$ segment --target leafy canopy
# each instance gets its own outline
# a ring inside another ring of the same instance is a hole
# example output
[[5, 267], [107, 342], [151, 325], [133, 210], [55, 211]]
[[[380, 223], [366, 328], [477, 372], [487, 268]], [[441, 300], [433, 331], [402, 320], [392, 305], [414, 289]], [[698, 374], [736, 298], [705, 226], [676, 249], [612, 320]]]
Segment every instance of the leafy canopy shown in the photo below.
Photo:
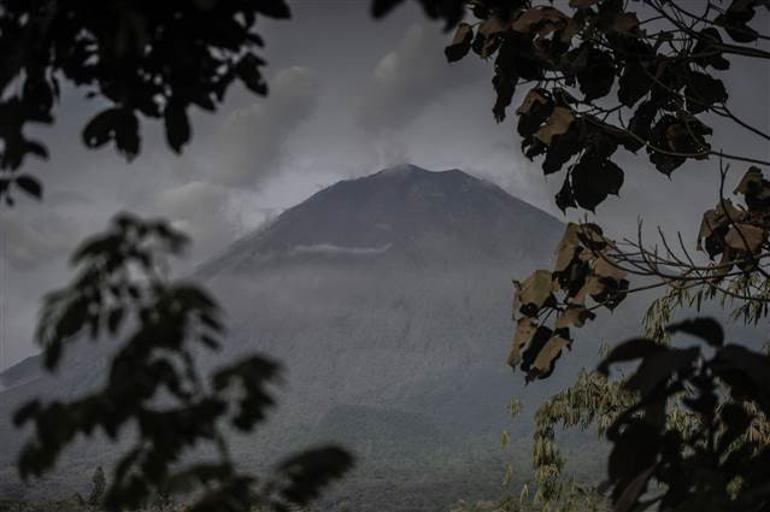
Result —
[[726, 104], [729, 94], [719, 75], [730, 66], [730, 57], [737, 55], [767, 59], [770, 53], [749, 44], [761, 37], [750, 25], [758, 7], [769, 5], [761, 0], [734, 0], [724, 9], [709, 1], [704, 13], [692, 14], [690, 3], [662, 0], [627, 1], [619, 0], [570, 0], [563, 11], [550, 2], [471, 0], [467, 2], [478, 22], [460, 23], [445, 56], [454, 63], [474, 51], [480, 58], [494, 61], [493, 87], [498, 95], [492, 112], [499, 122], [508, 116], [518, 86], [528, 85], [528, 92], [515, 111], [524, 154], [530, 159], [541, 158], [545, 175], [564, 171], [563, 187], [554, 199], [561, 210], [577, 207], [592, 211], [609, 196], [620, 193], [626, 173], [612, 158], [620, 148], [635, 154], [644, 149], [652, 166], [668, 176], [688, 160], [702, 160], [716, 154], [709, 142], [713, 129], [706, 123], [707, 113], [734, 119]]
[[[700, 317], [669, 326], [671, 333], [684, 333], [696, 337], [708, 347], [696, 346], [685, 348], [669, 347], [645, 338], [627, 341], [615, 347], [598, 367], [606, 375], [612, 365], [633, 361], [639, 363], [635, 371], [624, 381], [624, 389], [639, 398], [622, 412], [608, 429], [607, 437], [614, 444], [609, 459], [609, 481], [616, 512], [624, 512], [655, 503], [661, 511], [688, 509], [731, 511], [763, 510], [770, 506], [770, 487], [766, 468], [770, 461], [770, 445], [766, 436], [758, 435], [770, 411], [770, 359], [764, 354], [753, 351], [741, 345], [725, 343], [722, 329], [716, 320]], [[674, 404], [694, 418], [688, 429], [673, 428], [667, 419]], [[643, 497], [652, 478], [660, 485], [652, 490], [652, 496]]]

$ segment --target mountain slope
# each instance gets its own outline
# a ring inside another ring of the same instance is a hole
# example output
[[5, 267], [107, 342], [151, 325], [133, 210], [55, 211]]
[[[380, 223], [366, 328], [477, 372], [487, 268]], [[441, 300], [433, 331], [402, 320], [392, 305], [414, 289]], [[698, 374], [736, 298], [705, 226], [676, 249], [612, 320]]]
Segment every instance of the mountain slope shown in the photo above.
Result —
[[[502, 427], [521, 437], [529, 434], [532, 409], [514, 424], [504, 411], [508, 399], [523, 398], [531, 405], [558, 388], [577, 371], [578, 364], [596, 353], [598, 343], [587, 343], [570, 354], [571, 365], [560, 365], [553, 378], [523, 391], [522, 378], [503, 365], [510, 335], [510, 279], [547, 264], [564, 227], [557, 219], [507, 194], [497, 186], [457, 170], [432, 172], [406, 164], [362, 178], [339, 182], [280, 215], [274, 222], [241, 240], [198, 269], [194, 275], [212, 288], [227, 312], [231, 338], [225, 353], [204, 359], [210, 367], [241, 353], [260, 350], [283, 363], [286, 381], [277, 390], [281, 402], [271, 422], [255, 438], [236, 440], [243, 461], [253, 465], [306, 443], [337, 440], [359, 453], [359, 469], [334, 499], [349, 499], [355, 510], [389, 510], [371, 501], [373, 488], [378, 496], [400, 495], [396, 480], [408, 481], [415, 493], [408, 505], [409, 510], [430, 510], [433, 505], [449, 503], [471, 490], [495, 492], [503, 466], [496, 442]], [[4, 414], [23, 397], [76, 389], [98, 382], [103, 366], [84, 350], [56, 380], [23, 378], [31, 364], [4, 379], [20, 385], [1, 395], [0, 412]], [[434, 488], [442, 481], [466, 481], [470, 467], [479, 482], [454, 488], [437, 499], [434, 495], [419, 496], [419, 487]], [[15, 444], [5, 442], [12, 434], [8, 425], [0, 424], [0, 463], [11, 463]], [[78, 475], [74, 472], [59, 479], [61, 486]], [[527, 471], [528, 456], [518, 461], [522, 473]]]
[[[289, 388], [298, 396], [296, 406], [308, 420], [340, 402], [370, 405], [384, 403], [423, 409], [428, 398], [450, 393], [460, 400], [455, 385], [480, 381], [473, 371], [486, 366], [496, 366], [498, 375], [510, 376], [501, 361], [507, 348], [510, 278], [527, 271], [549, 258], [562, 229], [561, 222], [504, 192], [501, 188], [457, 170], [432, 172], [412, 166], [400, 166], [363, 178], [340, 182], [281, 215], [272, 225], [234, 245], [222, 256], [203, 266], [197, 274], [214, 288], [233, 320], [234, 345], [263, 350], [287, 364]], [[446, 409], [447, 405], [435, 403], [429, 409]]]

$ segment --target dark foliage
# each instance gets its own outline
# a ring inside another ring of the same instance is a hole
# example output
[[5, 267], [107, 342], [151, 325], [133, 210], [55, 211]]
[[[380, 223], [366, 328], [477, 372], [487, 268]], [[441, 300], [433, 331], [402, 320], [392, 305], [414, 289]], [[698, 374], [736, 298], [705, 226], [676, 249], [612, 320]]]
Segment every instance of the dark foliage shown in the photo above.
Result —
[[[108, 231], [88, 239], [75, 253], [71, 261], [81, 269], [70, 285], [46, 296], [37, 335], [45, 350], [45, 367], [54, 372], [69, 344], [86, 339], [94, 342], [104, 337], [124, 340], [111, 360], [105, 386], [70, 401], [31, 401], [18, 410], [13, 421], [18, 426], [33, 423], [36, 432], [23, 448], [18, 464], [21, 477], [40, 476], [52, 469], [61, 452], [80, 435], [90, 436], [100, 432], [114, 440], [135, 428], [135, 444], [118, 462], [104, 497], [104, 505], [111, 510], [140, 507], [153, 495], [196, 490], [199, 484], [205, 485], [192, 508], [197, 511], [248, 511], [253, 504], [269, 504], [281, 510], [294, 503], [304, 504], [331, 480], [340, 477], [352, 464], [351, 456], [340, 448], [328, 447], [293, 456], [280, 466], [276, 474], [263, 483], [237, 470], [229, 457], [224, 432], [227, 427], [250, 433], [274, 404], [269, 387], [279, 373], [279, 365], [260, 355], [246, 357], [206, 378], [200, 374], [195, 355], [200, 351], [216, 351], [223, 342], [224, 329], [216, 302], [196, 284], [166, 278], [166, 257], [179, 253], [187, 243], [186, 237], [161, 221], [145, 221], [129, 215], [119, 215]], [[180, 457], [193, 448], [208, 443], [218, 449], [219, 460], [180, 468]]]
[[11, 184], [36, 197], [40, 196], [40, 185], [12, 175], [30, 154], [45, 159], [48, 155], [44, 143], [25, 137], [24, 128], [27, 123], [53, 123], [59, 91], [65, 87], [81, 87], [107, 105], [83, 128], [83, 142], [88, 147], [97, 148], [110, 143], [129, 160], [141, 150], [141, 123], [143, 119], [163, 119], [169, 146], [178, 153], [192, 136], [187, 112], [191, 106], [214, 112], [231, 84], [238, 80], [256, 94], [265, 95], [268, 90], [260, 69], [265, 63], [256, 53], [264, 43], [254, 28], [257, 16], [286, 18], [291, 14], [285, 0], [177, 0], [158, 2], [144, 0], [131, 2], [35, 1], [7, 0], [0, 7], [0, 90], [3, 94], [0, 104], [0, 141], [0, 170], [7, 171], [0, 182], [0, 196], [7, 194]]
[[[445, 19], [447, 29], [456, 25], [462, 18], [465, 12], [466, 6], [466, 0], [416, 0], [422, 7], [425, 13], [431, 18]], [[405, 0], [373, 0], [372, 7], [372, 14], [376, 17], [381, 17], [387, 14], [395, 7], [405, 2]]]
[[[728, 57], [738, 55], [768, 59], [770, 53], [744, 44], [754, 42], [760, 35], [749, 25], [761, 5], [768, 6], [763, 0], [732, 0], [722, 15], [722, 8], [707, 9], [704, 15], [690, 13], [688, 2], [646, 0], [632, 3], [619, 0], [572, 0], [567, 5], [573, 10], [568, 15], [550, 2], [486, 0], [468, 0], [468, 5], [480, 22], [474, 26], [462, 22], [446, 54], [450, 63], [461, 59], [472, 50], [483, 59], [494, 58], [494, 76], [492, 82], [498, 97], [492, 111], [498, 122], [505, 119], [514, 94], [519, 84], [536, 82], [516, 111], [523, 152], [530, 159], [544, 155], [543, 170], [548, 175], [568, 166], [563, 186], [555, 199], [560, 208], [580, 207], [592, 211], [609, 196], [620, 193], [625, 172], [611, 159], [619, 148], [635, 153], [644, 147], [653, 166], [667, 176], [690, 159], [707, 159], [713, 153], [708, 140], [712, 131], [698, 116], [708, 112], [732, 118], [724, 105], [730, 95], [716, 74], [730, 67]], [[647, 26], [639, 13], [644, 12], [661, 21]], [[722, 34], [738, 44], [724, 42]]]
[[[665, 346], [650, 340], [638, 339], [625, 342], [616, 347], [599, 366], [599, 371], [606, 374], [611, 364], [638, 362], [638, 367], [625, 382], [624, 387], [639, 396], [633, 406], [622, 412], [606, 434], [613, 446], [609, 461], [609, 482], [616, 511], [632, 510], [644, 503], [657, 503], [659, 510], [703, 510], [735, 511], [766, 510], [770, 505], [770, 477], [766, 469], [770, 461], [770, 447], [767, 442], [752, 435], [753, 424], [764, 420], [770, 412], [770, 357], [735, 344], [724, 344], [722, 327], [711, 318], [698, 318], [670, 326], [671, 332], [682, 332], [698, 337], [710, 347], [704, 351], [702, 347], [678, 348]], [[674, 404], [682, 406], [694, 420], [692, 429], [672, 428], [667, 421], [667, 414]], [[645, 497], [649, 484], [654, 481], [657, 485]]]

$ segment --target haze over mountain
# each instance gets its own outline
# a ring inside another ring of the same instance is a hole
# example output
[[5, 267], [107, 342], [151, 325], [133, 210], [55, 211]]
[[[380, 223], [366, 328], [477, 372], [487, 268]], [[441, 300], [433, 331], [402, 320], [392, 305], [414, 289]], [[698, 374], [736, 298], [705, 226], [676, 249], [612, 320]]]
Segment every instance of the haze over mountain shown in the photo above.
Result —
[[[522, 420], [512, 421], [505, 412], [508, 399], [524, 398], [522, 376], [512, 374], [504, 363], [511, 331], [510, 314], [511, 279], [548, 264], [564, 226], [557, 219], [513, 197], [495, 185], [455, 169], [436, 173], [405, 164], [363, 178], [339, 182], [280, 215], [275, 221], [229, 247], [222, 255], [201, 266], [193, 276], [211, 287], [227, 312], [231, 340], [223, 354], [207, 359], [209, 366], [247, 351], [262, 351], [285, 365], [285, 383], [276, 390], [281, 400], [273, 418], [257, 438], [238, 441], [238, 451], [245, 462], [258, 464], [265, 452], [279, 454], [300, 443], [333, 440], [349, 446], [359, 454], [359, 471], [331, 498], [351, 502], [356, 510], [365, 510], [366, 503], [387, 503], [410, 494], [403, 486], [417, 485], [405, 508], [429, 511], [436, 502], [424, 488], [447, 487], [442, 478], [454, 481], [451, 494], [441, 496], [441, 503], [496, 488], [503, 469], [503, 455], [496, 446], [501, 429], [506, 428], [522, 439], [530, 434], [532, 406]], [[99, 382], [104, 358], [96, 356], [91, 346], [77, 350], [56, 380], [39, 376], [31, 359], [1, 375], [9, 389], [1, 395], [0, 412], [5, 418], [23, 397], [80, 391]], [[560, 366], [552, 379], [527, 389], [525, 404], [531, 405], [563, 386], [587, 358], [596, 354], [599, 343], [588, 341], [568, 355], [569, 363]], [[8, 421], [0, 424], [0, 465], [11, 465], [16, 447]], [[84, 484], [70, 475], [55, 479], [56, 487]], [[82, 467], [98, 455], [92, 452], [77, 461]], [[476, 483], [471, 469], [477, 465], [485, 470]], [[526, 472], [528, 452], [515, 464]]]

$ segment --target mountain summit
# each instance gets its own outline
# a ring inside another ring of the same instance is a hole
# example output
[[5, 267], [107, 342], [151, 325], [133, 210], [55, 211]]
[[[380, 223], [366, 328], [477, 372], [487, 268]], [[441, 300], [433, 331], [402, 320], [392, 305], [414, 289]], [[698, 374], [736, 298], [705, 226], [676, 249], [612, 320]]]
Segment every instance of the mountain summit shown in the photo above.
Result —
[[339, 182], [319, 192], [300, 204], [287, 210], [268, 226], [238, 242], [223, 255], [202, 267], [202, 274], [209, 275], [237, 267], [298, 258], [341, 256], [430, 261], [443, 263], [475, 258], [511, 261], [515, 259], [553, 251], [553, 232], [562, 230], [560, 221], [540, 210], [511, 196], [493, 183], [472, 176], [456, 169], [437, 172], [406, 164], [390, 168], [369, 176]]

